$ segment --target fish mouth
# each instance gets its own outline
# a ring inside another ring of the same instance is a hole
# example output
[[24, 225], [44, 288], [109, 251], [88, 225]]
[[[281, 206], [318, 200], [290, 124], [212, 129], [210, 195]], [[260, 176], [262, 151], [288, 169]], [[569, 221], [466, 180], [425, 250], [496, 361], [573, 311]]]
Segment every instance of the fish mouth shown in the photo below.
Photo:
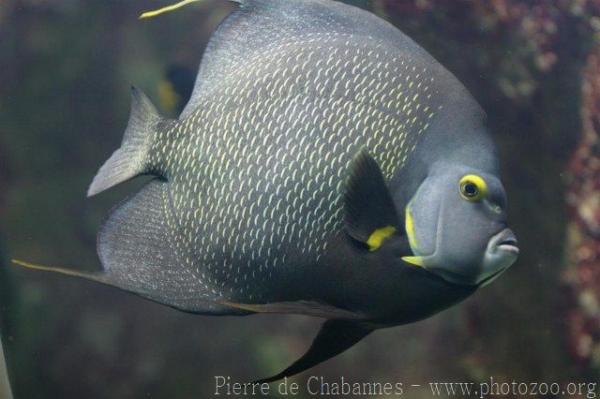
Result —
[[518, 242], [514, 233], [508, 227], [503, 230], [495, 235], [490, 239], [489, 246], [490, 247], [503, 252], [508, 252], [518, 256], [519, 252]]
[[505, 228], [490, 238], [483, 260], [482, 269], [478, 279], [478, 285], [483, 286], [489, 284], [493, 281], [516, 261], [519, 251], [517, 240], [513, 232], [509, 228]]

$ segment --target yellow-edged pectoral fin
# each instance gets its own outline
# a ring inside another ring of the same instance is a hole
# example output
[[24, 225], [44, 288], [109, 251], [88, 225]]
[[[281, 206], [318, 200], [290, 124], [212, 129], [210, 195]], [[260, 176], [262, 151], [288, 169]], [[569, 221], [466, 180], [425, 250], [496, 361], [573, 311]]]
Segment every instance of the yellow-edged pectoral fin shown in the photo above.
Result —
[[377, 162], [368, 152], [366, 148], [362, 148], [349, 165], [349, 172], [344, 197], [345, 229], [349, 236], [361, 244], [366, 245], [369, 251], [376, 251], [382, 246], [383, 242], [394, 234], [399, 220], [393, 197], [387, 185], [386, 180]]
[[385, 240], [391, 236], [396, 232], [396, 228], [393, 226], [387, 226], [382, 228], [376, 229], [369, 237], [366, 243], [369, 247], [369, 251], [375, 251], [380, 248]]

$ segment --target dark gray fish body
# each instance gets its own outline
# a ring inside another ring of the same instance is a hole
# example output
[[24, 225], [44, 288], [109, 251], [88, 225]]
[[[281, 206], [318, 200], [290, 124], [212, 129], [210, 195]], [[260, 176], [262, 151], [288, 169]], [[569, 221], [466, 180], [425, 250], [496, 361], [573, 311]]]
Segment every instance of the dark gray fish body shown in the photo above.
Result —
[[[255, 312], [301, 313], [333, 319], [326, 323], [311, 349], [299, 362], [275, 378], [299, 372], [346, 349], [376, 328], [420, 320], [459, 301], [506, 269], [516, 258], [516, 240], [506, 227], [505, 194], [498, 179], [497, 156], [484, 124], [484, 113], [461, 84], [426, 52], [390, 24], [362, 10], [329, 0], [246, 0], [222, 24], [208, 44], [190, 101], [177, 121], [161, 119], [145, 95], [134, 89], [132, 112], [122, 145], [100, 170], [89, 190], [90, 196], [142, 173], [158, 176], [141, 191], [118, 207], [109, 217], [99, 232], [98, 250], [104, 271], [88, 277], [189, 312], [217, 314], [245, 314]], [[469, 232], [461, 223], [466, 217], [474, 228]]]
[[[343, 229], [343, 196], [350, 163], [363, 146], [374, 156], [389, 180], [404, 164], [439, 106], [426, 98], [434, 93], [426, 68], [421, 68], [423, 82], [419, 81], [417, 67], [401, 60], [375, 43], [358, 44], [350, 35], [311, 35], [284, 43], [248, 60], [239, 70], [224, 78], [220, 84], [196, 102], [196, 110], [166, 131], [160, 132], [151, 151], [150, 164], [169, 181], [169, 193], [172, 200], [172, 219], [178, 221], [181, 259], [201, 288], [192, 292], [211, 298], [222, 297], [245, 303], [260, 303], [284, 299], [272, 297], [286, 280], [298, 284], [308, 283], [296, 278], [308, 267], [319, 263], [334, 233]], [[423, 97], [425, 105], [418, 102], [419, 95]]]

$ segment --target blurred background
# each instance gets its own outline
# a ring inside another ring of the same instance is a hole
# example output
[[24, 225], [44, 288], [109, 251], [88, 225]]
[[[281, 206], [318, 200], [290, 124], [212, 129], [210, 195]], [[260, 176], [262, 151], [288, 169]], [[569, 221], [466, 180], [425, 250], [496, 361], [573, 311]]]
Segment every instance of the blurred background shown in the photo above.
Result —
[[[235, 6], [223, 0], [208, 0], [151, 20], [138, 21], [139, 12], [163, 6], [169, 1], [0, 0], [0, 326], [16, 398], [203, 398], [214, 394], [214, 375], [230, 376], [239, 382], [272, 374], [296, 359], [309, 345], [320, 321], [299, 316], [207, 317], [185, 314], [94, 283], [10, 267], [10, 258], [91, 270], [100, 267], [95, 254], [95, 235], [99, 224], [111, 206], [141, 185], [138, 180], [88, 200], [85, 191], [97, 169], [120, 144], [129, 111], [129, 88], [132, 83], [148, 93], [167, 115], [175, 116], [186, 87], [194, 75], [210, 33]], [[600, 4], [597, 0], [368, 0], [347, 2], [371, 10], [400, 28], [425, 48], [464, 83], [487, 112], [501, 154], [504, 182], [509, 195], [511, 224], [519, 237], [522, 253], [517, 263], [502, 277], [460, 305], [420, 323], [376, 332], [350, 351], [296, 378], [302, 385], [309, 375], [321, 375], [334, 382], [341, 374], [351, 381], [388, 381], [422, 385], [432, 381], [531, 381], [549, 382], [596, 381], [600, 380]], [[431, 394], [426, 388], [411, 390], [408, 397], [429, 398]]]

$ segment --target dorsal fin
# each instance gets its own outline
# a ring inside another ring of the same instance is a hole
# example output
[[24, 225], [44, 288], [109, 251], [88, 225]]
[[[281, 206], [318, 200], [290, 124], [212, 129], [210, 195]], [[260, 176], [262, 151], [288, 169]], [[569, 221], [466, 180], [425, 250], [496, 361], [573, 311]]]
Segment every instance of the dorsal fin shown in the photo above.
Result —
[[183, 119], [188, 116], [195, 110], [203, 95], [207, 95], [211, 90], [222, 82], [224, 76], [230, 76], [233, 71], [244, 68], [251, 57], [283, 43], [306, 40], [312, 34], [334, 35], [339, 34], [368, 37], [370, 42], [384, 42], [394, 46], [398, 46], [432, 60], [434, 60], [409, 38], [390, 24], [371, 13], [337, 1], [323, 0], [243, 0], [239, 8], [226, 18], [212, 36], [204, 53], [192, 96], [179, 118]]
[[[165, 6], [158, 9], [153, 10], [144, 12], [139, 16], [140, 19], [144, 19], [156, 17], [156, 16], [176, 10], [185, 6], [192, 3], [197, 2], [204, 1], [202, 0], [183, 0], [176, 3]], [[230, 1], [239, 3], [243, 3], [245, 0], [230, 0]]]

